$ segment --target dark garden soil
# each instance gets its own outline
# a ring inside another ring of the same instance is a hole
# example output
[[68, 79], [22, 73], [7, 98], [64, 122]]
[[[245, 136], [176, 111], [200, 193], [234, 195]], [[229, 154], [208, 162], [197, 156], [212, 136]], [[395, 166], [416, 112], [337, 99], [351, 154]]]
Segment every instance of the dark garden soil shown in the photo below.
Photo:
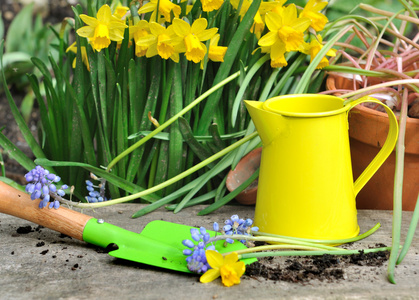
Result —
[[284, 258], [283, 262], [275, 262], [273, 257], [260, 259], [256, 262], [246, 267], [245, 275], [255, 279], [262, 279], [276, 281], [282, 281], [298, 283], [305, 283], [316, 279], [320, 281], [333, 282], [349, 279], [346, 270], [350, 268], [368, 267], [367, 268], [381, 267], [389, 258], [389, 251], [372, 253], [365, 253], [361, 251], [357, 254], [342, 256], [338, 256], [326, 254], [321, 256]]

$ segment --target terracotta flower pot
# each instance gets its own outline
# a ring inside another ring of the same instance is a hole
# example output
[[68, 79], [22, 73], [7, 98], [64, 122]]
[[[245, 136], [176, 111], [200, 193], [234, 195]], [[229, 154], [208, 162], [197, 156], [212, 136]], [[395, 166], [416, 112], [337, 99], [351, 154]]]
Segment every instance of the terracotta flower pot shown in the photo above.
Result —
[[[230, 192], [234, 190], [239, 186], [246, 180], [258, 169], [260, 165], [262, 148], [258, 148], [253, 150], [243, 157], [237, 165], [235, 169], [230, 171], [228, 174], [226, 184], [227, 188]], [[258, 179], [255, 179], [246, 189], [236, 196], [236, 200], [240, 203], [246, 205], [253, 205], [256, 203], [256, 199], [258, 183]]]
[[[349, 116], [349, 130], [354, 180], [358, 177], [375, 156], [378, 152], [385, 141], [388, 131], [389, 123], [387, 114], [359, 105], [350, 111]], [[393, 197], [395, 166], [395, 150], [391, 155], [359, 193], [357, 197], [357, 208], [366, 209], [380, 209], [389, 210], [393, 208]], [[403, 210], [414, 210], [419, 190], [419, 119], [408, 118], [405, 139], [405, 155], [404, 170], [403, 193]], [[352, 82], [342, 77], [336, 76], [328, 76], [326, 84], [329, 90], [352, 87]]]

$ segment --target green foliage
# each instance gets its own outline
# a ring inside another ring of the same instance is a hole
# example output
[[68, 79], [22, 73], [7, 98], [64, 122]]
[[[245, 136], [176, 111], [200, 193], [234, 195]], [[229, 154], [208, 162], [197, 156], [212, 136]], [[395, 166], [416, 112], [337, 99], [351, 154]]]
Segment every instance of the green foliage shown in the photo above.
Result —
[[45, 62], [48, 62], [48, 56], [51, 52], [56, 59], [58, 53], [51, 46], [51, 44], [58, 44], [58, 39], [50, 29], [49, 27], [43, 24], [41, 16], [37, 15], [33, 19], [33, 3], [24, 7], [16, 16], [11, 23], [5, 35], [3, 22], [0, 23], [0, 40], [6, 35], [5, 46], [5, 53], [3, 59], [4, 73], [9, 84], [15, 84], [19, 87], [25, 87], [28, 83], [25, 74], [34, 70], [33, 65], [30, 59], [35, 56]]
[[[260, 4], [259, 0], [252, 3], [243, 17], [227, 2], [220, 9], [220, 13], [201, 13], [198, 1], [191, 12], [190, 19], [202, 16], [208, 19], [209, 27], [220, 28], [220, 45], [229, 46], [222, 62], [205, 61], [201, 70], [200, 64], [188, 61], [182, 53], [178, 63], [158, 57], [136, 57], [134, 43], [127, 28], [121, 43], [113, 42], [106, 48], [96, 52], [84, 37], [75, 34], [76, 53], [67, 50], [72, 42], [72, 34], [84, 25], [80, 17], [83, 11], [80, 5], [73, 8], [75, 22], [62, 23], [72, 31], [64, 30], [54, 34], [60, 39], [56, 42], [57, 55], [50, 54], [44, 59], [37, 54], [29, 60], [35, 68], [27, 77], [40, 112], [38, 143], [28, 132], [24, 119], [13, 104], [9, 101], [16, 119], [34, 153], [38, 163], [54, 169], [54, 173], [60, 176], [64, 182], [75, 186], [75, 196], [82, 201], [85, 188], [84, 182], [89, 176], [90, 171], [107, 180], [108, 196], [118, 203], [140, 198], [151, 204], [133, 216], [140, 216], [162, 205], [176, 202], [175, 212], [194, 203], [208, 201], [208, 195], [213, 195], [219, 204], [207, 208], [205, 214], [231, 200], [234, 194], [226, 197], [225, 178], [228, 171], [242, 156], [261, 144], [242, 102], [243, 99], [258, 99], [262, 101], [282, 93], [292, 92], [294, 82], [299, 73], [298, 66], [308, 62], [305, 54], [287, 56], [289, 68], [272, 69], [269, 63], [269, 56], [256, 51], [258, 40], [250, 30]], [[95, 16], [102, 3], [87, 2], [89, 16]], [[28, 169], [33, 165], [20, 153], [13, 157]], [[6, 46], [14, 50], [17, 44], [14, 40], [6, 42]], [[12, 148], [6, 140], [0, 140], [0, 146]], [[250, 181], [243, 185], [235, 193], [245, 188]], [[29, 9], [22, 14], [29, 14]]]

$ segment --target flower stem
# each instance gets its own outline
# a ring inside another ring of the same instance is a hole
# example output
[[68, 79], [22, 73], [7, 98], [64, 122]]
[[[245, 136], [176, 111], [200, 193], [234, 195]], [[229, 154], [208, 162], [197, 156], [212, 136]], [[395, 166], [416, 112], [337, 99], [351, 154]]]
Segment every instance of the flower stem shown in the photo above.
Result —
[[[289, 249], [297, 250], [316, 251], [324, 251], [326, 250], [317, 247], [313, 247], [300, 245], [263, 245], [265, 246], [260, 246], [248, 248], [240, 250], [234, 251], [235, 252], [239, 255], [250, 253], [256, 253], [264, 251], [272, 250]], [[233, 252], [229, 252], [227, 253], [223, 253], [223, 256], [225, 256]], [[328, 250], [331, 251], [333, 250]]]
[[257, 132], [255, 132], [248, 136], [247, 136], [233, 144], [218, 152], [212, 156], [201, 162], [197, 164], [191, 168], [172, 178], [162, 183], [137, 193], [127, 196], [116, 199], [98, 203], [77, 203], [70, 201], [62, 201], [63, 203], [68, 204], [74, 207], [85, 208], [95, 208], [108, 206], [125, 202], [139, 198], [152, 193], [168, 186], [188, 176], [192, 173], [198, 170], [212, 162], [218, 159], [241, 145], [254, 138], [258, 135]]
[[417, 199], [415, 208], [411, 221], [406, 238], [401, 251], [397, 260], [396, 264], [400, 264], [404, 258], [407, 253], [411, 243], [417, 227], [419, 219], [419, 193]]
[[[374, 227], [362, 234], [352, 238], [343, 239], [329, 240], [321, 240], [307, 239], [291, 237], [286, 237], [284, 236], [267, 233], [261, 232], [256, 232], [253, 234], [260, 236], [266, 236], [282, 238], [286, 238], [290, 240], [301, 241], [313, 243], [327, 244], [331, 245], [332, 244], [343, 244], [358, 241], [365, 238], [369, 236], [379, 229], [382, 225], [378, 222]], [[418, 212], [418, 216], [419, 218], [419, 214]]]
[[[359, 6], [361, 9], [384, 16], [391, 17], [394, 15], [394, 12], [385, 11], [385, 10], [378, 9], [370, 5], [361, 3]], [[402, 14], [399, 13], [396, 17], [398, 19], [406, 21], [419, 25], [419, 19], [414, 17], [406, 16]]]
[[279, 256], [320, 256], [325, 254], [334, 255], [349, 255], [363, 253], [370, 253], [383, 251], [387, 251], [391, 250], [391, 247], [384, 247], [380, 248], [369, 249], [355, 250], [346, 250], [324, 251], [281, 251], [265, 252], [251, 253], [247, 253], [239, 255], [239, 259], [254, 258], [266, 257]]
[[395, 267], [398, 257], [400, 242], [402, 211], [402, 201], [403, 179], [404, 161], [405, 143], [405, 139], [407, 112], [407, 105], [408, 107], [407, 98], [408, 92], [406, 88], [403, 94], [403, 98], [401, 111], [399, 125], [400, 128], [399, 135], [396, 147], [396, 168], [394, 180], [393, 213], [392, 236], [392, 248], [388, 264], [387, 274], [388, 276], [388, 280], [395, 285]]
[[210, 242], [214, 242], [220, 240], [232, 239], [236, 240], [257, 241], [262, 241], [262, 242], [287, 244], [301, 246], [313, 247], [314, 248], [326, 250], [338, 250], [336, 249], [342, 250], [342, 249], [331, 246], [312, 243], [304, 241], [300, 241], [293, 239], [286, 238], [270, 237], [265, 237], [259, 236], [259, 237], [248, 235], [242, 235], [234, 234], [232, 235], [219, 235], [214, 237], [210, 239]]

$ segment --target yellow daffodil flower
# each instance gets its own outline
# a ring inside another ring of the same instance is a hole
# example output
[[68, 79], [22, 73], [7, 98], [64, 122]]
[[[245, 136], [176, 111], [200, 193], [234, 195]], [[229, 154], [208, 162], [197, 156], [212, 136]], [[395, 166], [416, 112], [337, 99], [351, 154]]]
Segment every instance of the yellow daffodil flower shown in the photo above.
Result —
[[180, 19], [176, 18], [173, 21], [173, 26], [174, 30], [178, 36], [182, 38], [184, 42], [185, 55], [187, 60], [195, 62], [193, 63], [198, 63], [203, 60], [207, 51], [206, 46], [202, 42], [210, 39], [217, 33], [218, 29], [216, 28], [206, 29], [208, 23], [205, 18], [200, 18], [194, 21], [192, 25], [190, 25], [186, 22]]
[[[219, 38], [220, 40], [220, 36], [221, 35], [217, 34], [211, 38], [208, 53], [208, 59], [214, 62], [222, 62], [224, 61], [224, 57], [226, 53], [228, 47], [222, 46], [218, 46]], [[204, 67], [204, 59], [203, 61], [202, 59], [200, 68], [203, 69]]]
[[[277, 7], [281, 7], [287, 1], [285, 0], [278, 1], [262, 2], [259, 8], [254, 17], [254, 22], [249, 30], [254, 33], [258, 39], [259, 39], [265, 27], [264, 17], [267, 12], [272, 11]], [[247, 0], [243, 0], [241, 8], [239, 15], [243, 18], [253, 1]], [[234, 9], [238, 9], [239, 3], [240, 5], [240, 0], [231, 0], [230, 2]]]
[[119, 20], [112, 16], [110, 7], [107, 5], [103, 5], [97, 13], [96, 18], [81, 14], [80, 17], [87, 25], [77, 30], [77, 34], [83, 37], [88, 38], [94, 50], [100, 51], [104, 48], [107, 48], [110, 44], [111, 40], [119, 42], [123, 39], [124, 34], [124, 30], [128, 26]]
[[217, 62], [222, 62], [224, 61], [224, 57], [227, 50], [227, 47], [223, 46], [218, 46], [219, 38], [220, 40], [220, 36], [218, 33], [211, 38], [209, 50], [208, 54], [208, 58], [212, 61]]
[[113, 12], [113, 16], [114, 16], [119, 19], [122, 20], [125, 15], [126, 15], [129, 10], [129, 7], [124, 6], [120, 5], [119, 5], [115, 8], [114, 14]]
[[328, 21], [327, 17], [321, 13], [320, 12], [328, 3], [329, 2], [318, 0], [309, 0], [308, 2], [301, 13], [300, 17], [310, 18], [311, 22], [311, 27], [316, 31], [321, 31], [324, 27], [325, 25]]
[[224, 2], [224, 0], [201, 0], [202, 8], [203, 11], [206, 12], [210, 12], [214, 10], [218, 10]]
[[157, 9], [157, 5], [159, 5], [158, 9], [159, 15], [163, 15], [166, 22], [171, 22], [171, 13], [172, 11], [174, 15], [177, 19], [178, 18], [181, 12], [181, 7], [173, 3], [169, 0], [150, 0], [150, 2], [139, 8], [138, 13], [139, 14], [147, 13], [148, 12], [152, 12], [152, 14], [150, 18], [150, 20], [155, 21], [156, 19]]
[[138, 58], [139, 57], [145, 56], [148, 49], [148, 45], [145, 44], [140, 41], [141, 38], [146, 37], [151, 34], [149, 27], [149, 23], [148, 22], [144, 20], [140, 20], [137, 24], [129, 27], [129, 34], [130, 40], [133, 38], [135, 42], [135, 54]]
[[238, 261], [238, 256], [236, 252], [234, 252], [223, 257], [223, 255], [213, 250], [207, 250], [205, 252], [208, 263], [212, 268], [205, 272], [200, 278], [200, 282], [205, 283], [210, 282], [221, 276], [222, 282], [225, 286], [229, 287], [240, 283], [240, 277], [244, 274], [245, 270], [245, 266], [244, 262]]
[[[313, 39], [310, 43], [305, 46], [305, 50], [304, 53], [306, 53], [310, 55], [311, 59], [310, 58], [310, 63], [311, 63], [318, 53], [323, 47], [322, 43], [322, 39], [321, 35], [317, 35], [317, 39]], [[321, 69], [329, 65], [329, 60], [325, 57], [323, 57], [320, 62], [316, 68]], [[332, 57], [336, 55], [336, 51], [335, 49], [331, 49], [325, 54], [328, 56], [332, 56]]]
[[[89, 65], [88, 58], [87, 54], [86, 47], [82, 46], [79, 48], [81, 49], [82, 59], [83, 63], [85, 64], [88, 71], [90, 71], [90, 67]], [[73, 44], [69, 46], [66, 50], [66, 52], [70, 51], [74, 53], [77, 53], [77, 46], [75, 41]], [[73, 68], [77, 67], [76, 66], [76, 62], [77, 58], [74, 58], [72, 65]]]
[[278, 14], [273, 12], [268, 13], [265, 20], [267, 26], [270, 31], [259, 40], [258, 44], [263, 47], [269, 47], [275, 45], [280, 40], [285, 43], [285, 52], [294, 51], [298, 51], [304, 43], [304, 33], [310, 25], [311, 21], [307, 18], [297, 18], [297, 10], [295, 5], [291, 4], [283, 9], [282, 13]]
[[176, 62], [179, 62], [179, 53], [182, 52], [182, 39], [175, 32], [172, 24], [167, 28], [155, 22], [150, 22], [149, 24], [150, 34], [140, 37], [136, 42], [136, 46], [147, 47], [146, 57], [152, 57], [158, 55], [164, 59], [172, 58], [171, 59]]
[[286, 52], [285, 47], [285, 43], [281, 40], [277, 40], [272, 46], [266, 47], [262, 47], [255, 49], [254, 53], [255, 52], [260, 48], [262, 53], [269, 53], [270, 55], [271, 63], [271, 67], [274, 68], [278, 68], [287, 66], [288, 64], [285, 58], [285, 54]]

